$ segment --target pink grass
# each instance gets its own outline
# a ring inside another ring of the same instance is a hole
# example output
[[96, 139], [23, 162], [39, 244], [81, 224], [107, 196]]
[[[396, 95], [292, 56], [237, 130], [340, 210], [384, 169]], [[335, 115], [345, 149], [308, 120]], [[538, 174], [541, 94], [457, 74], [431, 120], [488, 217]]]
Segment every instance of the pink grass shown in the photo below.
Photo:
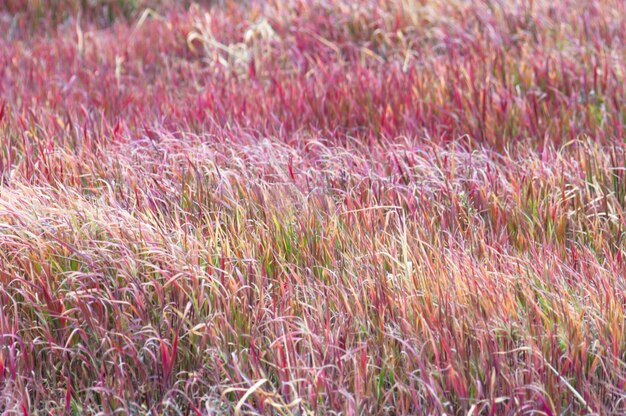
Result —
[[0, 409], [7, 414], [534, 414], [623, 414], [626, 379], [625, 264], [626, 150], [624, 146], [626, 8], [622, 1], [358, 1], [203, 2], [137, 1], [62, 2], [10, 0], [0, 6]]

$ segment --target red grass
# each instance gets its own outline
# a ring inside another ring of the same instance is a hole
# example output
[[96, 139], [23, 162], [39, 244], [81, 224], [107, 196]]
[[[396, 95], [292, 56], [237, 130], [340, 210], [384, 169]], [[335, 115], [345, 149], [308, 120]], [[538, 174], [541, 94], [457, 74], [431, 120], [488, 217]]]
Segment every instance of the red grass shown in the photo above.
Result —
[[623, 414], [626, 377], [625, 289], [626, 121], [626, 5], [621, 1], [415, 1], [411, 0], [218, 2], [9, 0], [0, 6], [0, 409], [8, 414], [475, 414]]

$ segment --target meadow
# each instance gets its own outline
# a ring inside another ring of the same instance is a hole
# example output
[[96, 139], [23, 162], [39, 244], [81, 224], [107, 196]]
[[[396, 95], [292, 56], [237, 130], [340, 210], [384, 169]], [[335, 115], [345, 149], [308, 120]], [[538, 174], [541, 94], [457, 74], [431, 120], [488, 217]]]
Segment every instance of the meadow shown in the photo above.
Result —
[[119, 414], [144, 415], [617, 415], [626, 413], [626, 4], [623, 0], [270, 0], [260, 1], [86, 0], [0, 0], [0, 413], [8, 415]]

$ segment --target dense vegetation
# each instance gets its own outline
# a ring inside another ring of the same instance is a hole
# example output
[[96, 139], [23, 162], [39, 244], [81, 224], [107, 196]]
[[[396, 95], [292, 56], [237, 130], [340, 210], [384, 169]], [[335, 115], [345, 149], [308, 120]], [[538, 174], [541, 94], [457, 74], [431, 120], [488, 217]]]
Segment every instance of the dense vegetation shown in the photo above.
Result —
[[626, 131], [626, 2], [619, 0], [320, 0], [181, 2], [162, 0], [7, 0], [0, 2], [0, 409], [7, 414], [348, 414], [545, 414], [624, 414], [626, 410]]

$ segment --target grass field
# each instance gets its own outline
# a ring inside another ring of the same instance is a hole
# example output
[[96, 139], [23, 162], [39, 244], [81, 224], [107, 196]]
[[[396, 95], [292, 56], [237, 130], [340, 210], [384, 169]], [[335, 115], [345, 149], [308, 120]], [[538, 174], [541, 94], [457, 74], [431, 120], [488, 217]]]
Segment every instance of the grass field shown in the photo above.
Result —
[[157, 0], [0, 0], [0, 412], [9, 415], [115, 414], [188, 415], [542, 415], [626, 415], [626, 3], [622, 0], [290, 0], [201, 2]]

